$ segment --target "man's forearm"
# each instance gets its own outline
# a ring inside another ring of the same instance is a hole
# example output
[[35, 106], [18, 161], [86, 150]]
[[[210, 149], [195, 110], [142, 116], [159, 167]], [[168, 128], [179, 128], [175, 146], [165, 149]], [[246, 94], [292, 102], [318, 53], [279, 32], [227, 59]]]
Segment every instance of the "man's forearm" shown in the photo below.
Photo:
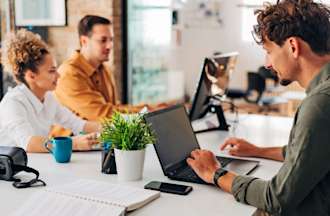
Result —
[[258, 147], [258, 151], [257, 151], [255, 156], [257, 157], [269, 159], [280, 161], [284, 161], [283, 152], [283, 147]]
[[232, 193], [232, 189], [231, 191], [233, 181], [236, 176], [237, 175], [231, 172], [229, 170], [225, 175], [219, 178], [217, 183], [220, 188], [224, 191], [230, 193]]
[[[253, 156], [257, 157], [275, 160], [279, 161], [283, 161], [284, 160], [283, 153], [283, 147], [258, 147], [258, 149], [255, 155]], [[232, 184], [234, 180], [237, 175], [234, 173], [229, 171], [223, 176], [219, 178], [217, 183], [220, 188], [226, 192], [231, 193], [232, 193]]]

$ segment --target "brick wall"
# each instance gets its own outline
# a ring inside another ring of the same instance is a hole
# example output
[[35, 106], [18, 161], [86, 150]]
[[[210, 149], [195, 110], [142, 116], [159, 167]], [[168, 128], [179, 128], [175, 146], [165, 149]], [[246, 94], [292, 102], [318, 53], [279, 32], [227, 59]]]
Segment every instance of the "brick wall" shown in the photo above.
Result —
[[59, 64], [60, 64], [67, 58], [71, 55], [73, 51], [79, 48], [79, 42], [78, 38], [77, 25], [80, 19], [87, 14], [103, 16], [110, 19], [113, 23], [114, 33], [114, 47], [111, 54], [110, 59], [107, 63], [110, 67], [114, 73], [117, 83], [119, 94], [121, 96], [122, 83], [121, 62], [121, 15], [121, 0], [99, 0], [95, 1], [89, 0], [67, 0], [67, 26], [63, 27], [50, 27], [48, 32], [49, 36], [48, 43]]

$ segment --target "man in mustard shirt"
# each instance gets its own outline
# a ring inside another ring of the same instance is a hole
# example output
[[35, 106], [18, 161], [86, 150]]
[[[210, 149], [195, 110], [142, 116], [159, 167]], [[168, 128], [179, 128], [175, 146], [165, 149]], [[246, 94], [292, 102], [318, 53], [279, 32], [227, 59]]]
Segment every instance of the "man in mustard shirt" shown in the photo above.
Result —
[[109, 55], [113, 46], [113, 35], [110, 20], [102, 17], [87, 15], [81, 19], [78, 26], [79, 38], [81, 49], [74, 52], [72, 56], [64, 62], [59, 68], [60, 77], [55, 92], [56, 97], [62, 104], [70, 109], [79, 116], [88, 120], [98, 120], [101, 118], [110, 116], [114, 110], [126, 112], [138, 112], [143, 106], [136, 106], [122, 105], [118, 100], [117, 91], [114, 78], [112, 72], [103, 63], [109, 60]]

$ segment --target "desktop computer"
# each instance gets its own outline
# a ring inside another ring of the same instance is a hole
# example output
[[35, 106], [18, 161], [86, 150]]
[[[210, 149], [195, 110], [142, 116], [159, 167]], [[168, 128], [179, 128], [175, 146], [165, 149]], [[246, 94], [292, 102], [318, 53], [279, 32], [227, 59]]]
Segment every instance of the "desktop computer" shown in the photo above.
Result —
[[238, 53], [233, 51], [232, 53], [228, 53], [205, 58], [201, 74], [191, 108], [189, 115], [190, 120], [193, 121], [202, 118], [209, 113], [215, 113], [218, 120], [219, 126], [213, 127], [198, 131], [195, 133], [208, 131], [213, 130], [228, 130], [229, 126], [226, 121], [221, 104], [221, 100], [225, 97], [228, 86], [230, 80], [230, 76], [234, 69], [237, 61]]

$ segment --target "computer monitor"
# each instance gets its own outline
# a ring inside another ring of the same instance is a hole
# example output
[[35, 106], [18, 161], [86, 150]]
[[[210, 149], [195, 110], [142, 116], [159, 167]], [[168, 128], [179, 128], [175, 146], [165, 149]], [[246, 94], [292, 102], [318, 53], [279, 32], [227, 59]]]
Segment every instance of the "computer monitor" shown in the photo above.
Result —
[[228, 126], [223, 115], [223, 111], [220, 104], [212, 104], [212, 100], [223, 97], [225, 96], [230, 80], [230, 76], [234, 69], [237, 61], [238, 53], [233, 51], [232, 53], [228, 53], [205, 58], [200, 78], [189, 115], [191, 121], [204, 117], [208, 112], [212, 111], [216, 113], [218, 117], [219, 123], [219, 127], [216, 129], [228, 130]]

